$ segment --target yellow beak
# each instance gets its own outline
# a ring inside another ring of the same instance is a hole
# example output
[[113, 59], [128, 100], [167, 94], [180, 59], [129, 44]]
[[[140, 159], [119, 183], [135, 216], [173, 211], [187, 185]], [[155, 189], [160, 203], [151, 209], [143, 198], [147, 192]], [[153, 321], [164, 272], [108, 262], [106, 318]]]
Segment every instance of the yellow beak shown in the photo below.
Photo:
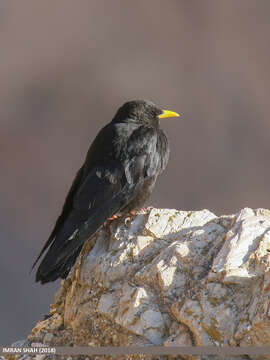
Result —
[[161, 119], [162, 118], [174, 117], [178, 117], [181, 115], [177, 113], [169, 110], [161, 110], [163, 111], [162, 114], [161, 113], [158, 117]]

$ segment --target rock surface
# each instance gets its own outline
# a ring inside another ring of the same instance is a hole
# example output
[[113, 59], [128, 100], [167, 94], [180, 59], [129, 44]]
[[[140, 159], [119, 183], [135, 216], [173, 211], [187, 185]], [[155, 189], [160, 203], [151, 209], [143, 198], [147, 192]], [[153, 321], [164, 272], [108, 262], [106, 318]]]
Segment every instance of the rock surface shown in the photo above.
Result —
[[[121, 218], [106, 225], [86, 243], [77, 262], [68, 278], [63, 282], [50, 311], [51, 317], [38, 323], [28, 338], [30, 342], [41, 342], [52, 345], [91, 345], [95, 346], [158, 345], [214, 345], [221, 346], [270, 345], [270, 211], [263, 209], [254, 210], [246, 208], [235, 215], [217, 217], [208, 210], [196, 211], [182, 211], [162, 209], [149, 209], [144, 213], [130, 219]], [[241, 356], [237, 359], [270, 359], [270, 356]], [[152, 357], [136, 355], [128, 358], [144, 359]], [[221, 357], [202, 356], [201, 359], [213, 359]], [[196, 357], [179, 357], [179, 359], [196, 359]]]

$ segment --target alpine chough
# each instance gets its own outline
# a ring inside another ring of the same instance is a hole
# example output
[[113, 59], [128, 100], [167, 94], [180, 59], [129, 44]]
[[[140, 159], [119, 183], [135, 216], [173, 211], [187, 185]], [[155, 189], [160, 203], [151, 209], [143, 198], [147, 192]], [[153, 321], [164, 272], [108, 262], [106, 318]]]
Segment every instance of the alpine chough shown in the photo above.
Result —
[[76, 175], [65, 201], [61, 214], [57, 220], [52, 232], [32, 267], [33, 268], [46, 250], [46, 254], [39, 265], [36, 275], [36, 281], [43, 283], [53, 281], [59, 278], [66, 278], [71, 268], [75, 262], [85, 241], [90, 237], [111, 217], [117, 213], [127, 213], [141, 208], [150, 196], [158, 175], [163, 171], [167, 164], [169, 155], [169, 148], [166, 136], [159, 126], [159, 119], [180, 116], [176, 113], [168, 110], [162, 110], [150, 101], [138, 100], [125, 103], [118, 111], [110, 123], [101, 129], [89, 149], [84, 163]]

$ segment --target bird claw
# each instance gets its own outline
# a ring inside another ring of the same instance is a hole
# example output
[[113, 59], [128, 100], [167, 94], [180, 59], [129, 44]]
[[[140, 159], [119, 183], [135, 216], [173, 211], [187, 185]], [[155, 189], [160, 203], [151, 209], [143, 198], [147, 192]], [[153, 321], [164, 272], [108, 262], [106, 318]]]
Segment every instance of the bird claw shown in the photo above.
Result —
[[133, 217], [138, 216], [136, 215], [144, 214], [148, 209], [149, 208], [145, 207], [143, 208], [142, 208], [138, 210], [133, 210], [129, 212], [129, 216], [126, 217], [124, 223], [125, 221], [125, 225], [129, 225], [127, 224], [130, 223]]
[[131, 222], [131, 216], [129, 216], [125, 218], [124, 222], [126, 226]]
[[111, 217], [107, 219], [109, 220], [107, 221], [112, 221], [117, 219], [121, 217], [123, 215], [119, 214], [116, 214]]
[[147, 212], [149, 208], [150, 207], [144, 207], [140, 209], [138, 213], [141, 214], [143, 214]]
[[134, 210], [130, 211], [130, 213], [132, 216], [141, 215], [139, 214], [144, 214], [146, 211], [147, 213], [148, 207], [143, 207], [145, 208], [141, 208], [137, 210]]

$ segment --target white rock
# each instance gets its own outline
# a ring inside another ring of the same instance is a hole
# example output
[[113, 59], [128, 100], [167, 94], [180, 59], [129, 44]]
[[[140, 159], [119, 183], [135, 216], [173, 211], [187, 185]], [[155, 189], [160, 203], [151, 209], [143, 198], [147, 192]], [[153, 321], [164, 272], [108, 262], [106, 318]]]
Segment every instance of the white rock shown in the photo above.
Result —
[[[58, 331], [59, 340], [66, 330], [68, 341], [74, 342], [83, 333], [85, 337], [82, 343], [100, 345], [108, 344], [121, 345], [149, 344], [180, 345], [268, 345], [270, 341], [270, 211], [263, 209], [254, 210], [246, 208], [235, 215], [217, 217], [207, 210], [189, 212], [165, 209], [152, 209], [125, 222], [125, 219], [117, 220], [103, 229], [85, 245], [85, 250], [92, 243], [92, 248], [88, 254], [83, 248], [82, 255], [70, 276], [71, 284], [64, 286], [59, 296], [62, 302], [54, 305], [59, 316], [65, 319], [65, 330]], [[39, 327], [44, 333], [44, 327]], [[270, 359], [266, 356], [260, 359]], [[251, 359], [258, 359], [252, 355]]]

